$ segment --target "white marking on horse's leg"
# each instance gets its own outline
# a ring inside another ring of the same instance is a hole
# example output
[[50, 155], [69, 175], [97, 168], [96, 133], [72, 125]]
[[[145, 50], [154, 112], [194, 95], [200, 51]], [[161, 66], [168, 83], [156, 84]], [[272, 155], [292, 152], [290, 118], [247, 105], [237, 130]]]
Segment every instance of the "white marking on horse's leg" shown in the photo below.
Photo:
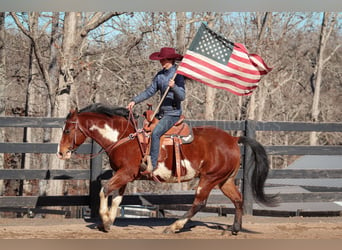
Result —
[[111, 128], [107, 123], [106, 125], [105, 123], [104, 128], [101, 128], [96, 125], [91, 126], [89, 129], [91, 131], [97, 130], [104, 138], [109, 140], [115, 143], [116, 142], [117, 142], [119, 137], [119, 133], [118, 130]]
[[110, 209], [109, 212], [109, 217], [112, 222], [113, 223], [116, 217], [118, 208], [121, 202], [123, 197], [122, 196], [118, 196], [116, 197], [112, 200], [112, 204]]
[[201, 191], [202, 187], [198, 186], [196, 192], [197, 195], [199, 195]]
[[183, 218], [185, 219], [180, 219], [176, 221], [171, 225], [164, 230], [164, 233], [174, 233], [182, 229], [186, 223], [187, 223], [189, 219], [187, 218]]
[[104, 193], [104, 189], [102, 186], [100, 193], [99, 192], [100, 200], [100, 204], [99, 213], [103, 221], [105, 215], [107, 214], [108, 210], [108, 195], [106, 198]]

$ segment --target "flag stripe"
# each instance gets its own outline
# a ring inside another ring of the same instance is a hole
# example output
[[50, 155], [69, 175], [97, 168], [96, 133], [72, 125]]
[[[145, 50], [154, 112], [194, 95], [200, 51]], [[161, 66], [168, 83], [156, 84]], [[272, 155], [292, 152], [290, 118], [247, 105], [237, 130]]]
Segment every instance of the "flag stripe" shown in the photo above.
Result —
[[[222, 75], [221, 78], [223, 78], [227, 76], [234, 77], [235, 77], [244, 81], [251, 82], [256, 82], [260, 80], [260, 76], [259, 71], [253, 71], [254, 74], [242, 71], [242, 64], [237, 63], [234, 67], [232, 64], [230, 68], [228, 65], [223, 65], [209, 58], [205, 57], [200, 54], [196, 53], [192, 51], [188, 51], [184, 57], [185, 58], [181, 61], [191, 63], [190, 61], [198, 65], [195, 66], [203, 65], [203, 67], [206, 67]], [[182, 66], [182, 63], [179, 65]]]
[[211, 81], [213, 80], [203, 78], [202, 75], [198, 75], [193, 72], [194, 71], [188, 71], [185, 67], [180, 73], [185, 76], [195, 80], [199, 82], [201, 82], [211, 87], [222, 89], [226, 90], [236, 95], [243, 96], [252, 94], [252, 90], [254, 90], [257, 86], [250, 90], [242, 90], [233, 86], [234, 85], [225, 84], [221, 84], [215, 81]]
[[255, 54], [250, 54], [243, 44], [233, 43], [209, 29], [203, 22], [179, 66], [177, 72], [189, 78], [194, 79], [207, 85], [213, 87], [227, 90], [237, 95], [250, 95], [255, 88], [257, 87], [262, 75], [267, 74], [271, 69], [266, 65], [261, 57]]
[[182, 65], [182, 68], [178, 69], [179, 73], [185, 72], [185, 68], [188, 73], [192, 72], [195, 74], [201, 75], [205, 78], [210, 79], [219, 83], [223, 85], [228, 83], [236, 87], [244, 90], [245, 89], [250, 89], [255, 87], [255, 84], [247, 84], [247, 83], [243, 81], [239, 81], [234, 78], [230, 77], [220, 78], [216, 76], [214, 71], [214, 74], [208, 73], [208, 72], [205, 68], [201, 67], [196, 67], [196, 66], [192, 64], [188, 64], [184, 62]]
[[266, 74], [272, 70], [272, 68], [268, 67], [261, 57], [258, 55], [254, 54], [250, 54], [250, 58], [253, 62], [254, 63], [256, 64], [258, 69], [263, 70], [267, 73], [264, 74]]
[[[177, 72], [190, 78], [194, 79], [198, 81], [206, 84], [212, 87], [224, 89], [229, 91], [237, 95], [247, 95], [251, 94], [251, 90], [255, 89], [257, 87], [257, 83], [259, 79], [254, 80], [254, 83], [249, 83], [245, 81], [240, 80], [233, 77], [226, 76], [222, 76], [226, 78], [225, 80], [221, 79], [214, 75], [218, 72], [212, 71], [210, 67], [206, 67], [200, 64], [196, 66], [195, 62], [190, 62], [190, 65], [186, 63], [183, 58], [182, 62], [179, 66]], [[214, 74], [207, 73], [209, 72]]]
[[[244, 63], [238, 60], [235, 60], [234, 55], [232, 55], [230, 59], [228, 65], [227, 63], [228, 68], [234, 69], [238, 71], [240, 73], [245, 73], [257, 76], [260, 76], [266, 74], [268, 73], [265, 71], [256, 70], [256, 67], [251, 65], [251, 63], [249, 59], [249, 64]], [[259, 79], [261, 78], [259, 77], [258, 77]]]
[[234, 67], [233, 64], [236, 67], [242, 68], [240, 70], [247, 73], [258, 75], [264, 75], [268, 73], [265, 68], [264, 66], [263, 68], [261, 63], [255, 58], [249, 57], [248, 59], [242, 58], [233, 53], [231, 56], [227, 66], [230, 67]]
[[192, 60], [184, 60], [181, 65], [180, 65], [178, 70], [180, 71], [183, 67], [185, 68], [189, 68], [194, 71], [197, 72], [202, 72], [213, 77], [210, 78], [217, 80], [215, 81], [226, 83], [230, 83], [230, 81], [234, 81], [239, 84], [242, 85], [253, 86], [260, 80], [258, 79], [253, 79], [245, 78], [241, 76], [228, 73], [224, 74], [224, 72], [218, 72], [211, 68], [204, 66], [201, 64]]
[[255, 83], [247, 83], [243, 81], [239, 80], [235, 78], [229, 77], [228, 76], [223, 79], [218, 77], [215, 74], [215, 72], [211, 72], [207, 69], [202, 67], [197, 67], [196, 65], [184, 63], [182, 67], [178, 69], [178, 72], [182, 74], [185, 70], [184, 70], [185, 68], [188, 74], [189, 74], [191, 70], [194, 74], [200, 74], [204, 76], [202, 77], [208, 78], [214, 81], [218, 82], [218, 84], [222, 84], [222, 85], [226, 84], [230, 84], [234, 86], [238, 87], [241, 89], [248, 89], [253, 88], [255, 87], [257, 82]]
[[257, 69], [265, 71], [266, 72], [262, 74], [266, 74], [272, 70], [272, 68], [268, 67], [261, 57], [259, 55], [255, 54], [249, 54], [248, 51], [243, 44], [238, 43], [234, 43], [235, 47], [234, 48], [234, 56], [240, 56], [242, 61], [244, 59], [245, 59], [247, 63], [253, 63]]

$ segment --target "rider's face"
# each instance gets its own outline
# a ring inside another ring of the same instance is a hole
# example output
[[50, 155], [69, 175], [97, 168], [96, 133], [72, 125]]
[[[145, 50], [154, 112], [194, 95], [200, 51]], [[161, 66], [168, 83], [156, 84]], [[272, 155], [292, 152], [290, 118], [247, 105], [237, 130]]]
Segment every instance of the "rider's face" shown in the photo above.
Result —
[[162, 59], [161, 58], [160, 63], [164, 69], [168, 69], [172, 66], [173, 60], [167, 59]]

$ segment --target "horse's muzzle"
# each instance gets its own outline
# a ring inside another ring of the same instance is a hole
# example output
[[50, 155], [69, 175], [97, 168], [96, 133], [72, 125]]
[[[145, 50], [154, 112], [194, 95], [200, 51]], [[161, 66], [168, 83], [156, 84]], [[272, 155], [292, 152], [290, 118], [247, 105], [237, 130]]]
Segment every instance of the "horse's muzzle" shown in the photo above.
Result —
[[56, 157], [57, 155], [58, 159], [65, 160], [72, 158], [71, 157], [72, 152], [71, 151], [67, 151], [64, 155], [62, 152], [57, 152]]

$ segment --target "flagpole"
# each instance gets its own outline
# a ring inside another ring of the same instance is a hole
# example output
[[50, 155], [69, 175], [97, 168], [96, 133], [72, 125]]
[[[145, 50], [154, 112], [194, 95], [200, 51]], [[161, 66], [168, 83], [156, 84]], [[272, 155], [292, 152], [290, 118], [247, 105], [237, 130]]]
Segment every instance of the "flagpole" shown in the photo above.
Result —
[[[169, 86], [168, 86], [158, 105], [155, 110], [155, 111], [152, 116], [150, 120], [150, 124], [151, 123], [158, 112], [161, 106], [161, 105], [166, 97], [171, 87]], [[176, 78], [177, 74], [176, 72], [173, 77], [172, 77], [170, 81], [172, 80], [172, 81]]]

